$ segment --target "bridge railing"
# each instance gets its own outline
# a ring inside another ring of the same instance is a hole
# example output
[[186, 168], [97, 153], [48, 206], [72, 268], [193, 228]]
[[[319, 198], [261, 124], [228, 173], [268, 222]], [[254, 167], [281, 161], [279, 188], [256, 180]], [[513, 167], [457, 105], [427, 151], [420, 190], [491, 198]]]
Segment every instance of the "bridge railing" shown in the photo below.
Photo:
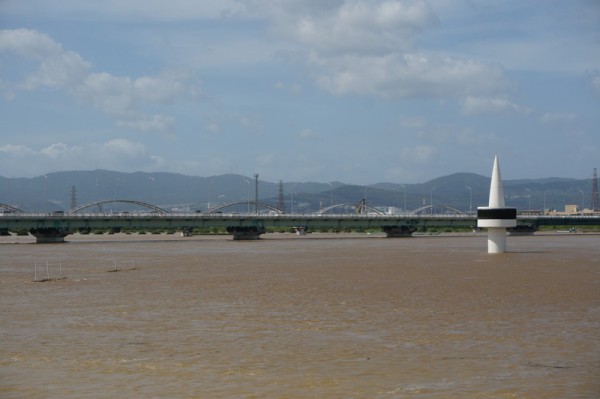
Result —
[[[178, 219], [186, 218], [191, 219], [315, 219], [415, 219], [420, 220], [434, 219], [461, 220], [476, 219], [476, 215], [440, 214], [333, 214], [309, 213], [264, 214], [244, 213], [169, 213], [165, 214], [140, 212], [122, 213], [98, 213], [86, 212], [82, 213], [59, 214], [53, 213], [16, 213], [0, 214], [0, 219], [54, 219], [58, 220], [73, 219]], [[600, 215], [517, 215], [518, 220], [566, 220], [570, 219], [585, 220], [600, 220]]]

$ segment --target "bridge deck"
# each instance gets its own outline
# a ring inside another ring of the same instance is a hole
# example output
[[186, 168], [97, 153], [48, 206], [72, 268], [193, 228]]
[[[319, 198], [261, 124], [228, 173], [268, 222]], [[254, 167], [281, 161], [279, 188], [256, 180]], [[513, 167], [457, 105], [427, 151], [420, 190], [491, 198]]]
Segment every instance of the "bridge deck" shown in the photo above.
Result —
[[[439, 227], [471, 227], [476, 225], [476, 217], [472, 215], [400, 215], [322, 214], [289, 214], [267, 215], [235, 214], [182, 214], [126, 213], [114, 214], [84, 213], [80, 214], [55, 214], [19, 213], [0, 215], [0, 229], [14, 231], [51, 228], [65, 230], [125, 228], [130, 229], [167, 229], [200, 228], [253, 227], [278, 228], [304, 227], [308, 229], [335, 228], [341, 229], [354, 228], [381, 228], [386, 226]], [[518, 215], [517, 220], [519, 225], [539, 226], [544, 225], [569, 226], [600, 225], [600, 216], [557, 216], [535, 215]]]

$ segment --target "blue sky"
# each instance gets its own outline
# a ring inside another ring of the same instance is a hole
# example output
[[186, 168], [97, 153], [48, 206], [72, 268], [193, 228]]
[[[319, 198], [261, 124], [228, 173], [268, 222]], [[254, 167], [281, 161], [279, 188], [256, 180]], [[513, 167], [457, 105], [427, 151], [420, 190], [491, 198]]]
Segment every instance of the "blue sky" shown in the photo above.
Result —
[[65, 170], [167, 171], [200, 176], [236, 173], [272, 181], [339, 181], [356, 184], [383, 182], [416, 183], [458, 171], [490, 175], [494, 154], [499, 154], [504, 179], [547, 177], [589, 178], [600, 160], [600, 2], [593, 0], [484, 1], [480, 0], [232, 0], [218, 1], [174, 0], [168, 1], [2, 0], [0, 9], [0, 176], [29, 177]]

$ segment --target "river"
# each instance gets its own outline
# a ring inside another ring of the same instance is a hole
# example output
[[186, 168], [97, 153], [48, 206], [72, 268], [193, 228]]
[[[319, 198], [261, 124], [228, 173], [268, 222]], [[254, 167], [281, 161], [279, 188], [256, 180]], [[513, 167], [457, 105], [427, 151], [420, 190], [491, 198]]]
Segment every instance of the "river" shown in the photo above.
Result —
[[507, 238], [509, 253], [489, 255], [485, 235], [456, 235], [387, 239], [378, 235], [340, 234], [267, 234], [253, 242], [234, 241], [228, 236], [197, 236], [188, 238], [165, 235], [68, 236], [65, 244], [34, 244], [31, 237], [0, 237], [0, 398], [529, 398], [600, 398], [600, 235], [566, 233]]

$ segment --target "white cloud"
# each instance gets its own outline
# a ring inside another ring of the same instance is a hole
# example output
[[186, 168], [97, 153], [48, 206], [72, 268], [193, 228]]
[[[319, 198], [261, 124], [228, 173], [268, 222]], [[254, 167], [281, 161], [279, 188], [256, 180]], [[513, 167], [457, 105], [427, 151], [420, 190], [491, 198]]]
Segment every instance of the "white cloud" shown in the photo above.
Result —
[[116, 77], [110, 74], [104, 73], [93, 73], [88, 75], [83, 82], [74, 89], [75, 96], [80, 100], [101, 109], [108, 114], [114, 116], [123, 114], [133, 108], [135, 100], [133, 93], [133, 86], [130, 78], [124, 77]]
[[528, 114], [532, 112], [529, 108], [516, 104], [504, 98], [475, 97], [469, 96], [462, 100], [462, 112], [467, 115], [474, 115], [490, 113], [517, 113]]
[[0, 30], [0, 53], [7, 52], [14, 53], [26, 59], [31, 59], [39, 62], [38, 70], [26, 78], [22, 86], [29, 90], [33, 90], [41, 86], [68, 87], [76, 84], [84, 78], [91, 64], [80, 57], [77, 53], [64, 51], [61, 45], [45, 34], [33, 30], [24, 29]]
[[30, 155], [36, 153], [32, 149], [26, 146], [20, 145], [16, 145], [8, 144], [1, 147], [0, 148], [0, 153], [2, 153], [13, 156], [25, 156]]
[[125, 128], [134, 129], [144, 132], [150, 132], [154, 131], [166, 133], [171, 132], [174, 128], [174, 118], [158, 114], [152, 116], [143, 114], [130, 113], [126, 117], [130, 118], [128, 120], [124, 117], [117, 120], [117, 126]]
[[188, 97], [194, 97], [198, 94], [195, 86], [190, 84], [192, 79], [190, 75], [182, 71], [167, 71], [158, 76], [150, 77], [146, 76], [135, 79], [132, 83], [134, 92], [136, 97], [139, 101], [163, 103], [170, 103], [176, 99]]
[[153, 165], [152, 170], [157, 171], [165, 170], [169, 165], [169, 163], [166, 159], [161, 156], [155, 155], [150, 155], [149, 158], [151, 164]]
[[102, 145], [102, 148], [111, 154], [115, 154], [120, 156], [133, 157], [144, 155], [146, 151], [145, 147], [142, 143], [138, 143], [125, 139], [115, 139], [107, 142]]
[[134, 80], [128, 77], [116, 77], [107, 73], [94, 73], [88, 75], [86, 79], [77, 87], [73, 91], [74, 95], [82, 102], [93, 105], [116, 119], [118, 126], [136, 129], [145, 132], [155, 131], [165, 133], [171, 132], [175, 124], [174, 118], [158, 114], [150, 115], [139, 111], [140, 104], [147, 103], [164, 103], [187, 97], [195, 97], [194, 89], [187, 90], [186, 85], [186, 74], [166, 73], [158, 77], [142, 77]]
[[406, 147], [402, 149], [400, 155], [404, 163], [409, 162], [426, 163], [433, 159], [436, 152], [435, 148], [428, 146], [420, 145], [412, 147]]
[[437, 20], [426, 1], [347, 1], [309, 2], [284, 2], [274, 6], [271, 2], [266, 2], [264, 6], [271, 17], [271, 21], [277, 33], [291, 38], [321, 53], [380, 53], [392, 50], [411, 48], [414, 34], [434, 24]]
[[58, 87], [70, 87], [76, 85], [83, 80], [92, 64], [82, 59], [77, 53], [71, 52], [61, 52], [47, 57], [42, 61], [38, 70], [27, 78], [24, 87], [29, 90], [33, 90], [41, 86]]
[[33, 30], [25, 29], [16, 29], [12, 30], [0, 30], [0, 52], [14, 52], [24, 57], [42, 60], [47, 57], [63, 52], [62, 47], [47, 35]]
[[505, 78], [501, 68], [484, 64], [473, 60], [464, 60], [456, 58], [439, 56], [434, 54], [428, 55], [421, 53], [390, 53], [383, 56], [364, 56], [348, 55], [324, 58], [314, 54], [311, 58], [311, 64], [320, 70], [316, 81], [323, 88], [337, 95], [354, 94], [368, 94], [387, 98], [410, 97], [451, 97], [475, 94], [484, 94], [508, 90], [512, 84]]
[[540, 121], [545, 124], [554, 125], [564, 123], [568, 123], [573, 122], [577, 120], [577, 116], [573, 113], [545, 113], [540, 117]]
[[189, 0], [171, 0], [167, 2], [160, 0], [145, 0], [142, 7], [138, 0], [105, 0], [101, 2], [73, 0], [28, 0], [26, 4], [20, 1], [5, 2], [4, 11], [24, 17], [37, 12], [49, 12], [51, 16], [60, 15], [66, 18], [76, 18], [81, 21], [86, 21], [93, 18], [102, 21], [109, 20], [113, 22], [133, 21], [138, 22], [142, 20], [155, 22], [166, 21], [215, 18], [232, 14], [240, 10], [240, 5], [234, 0], [205, 1]]
[[111, 140], [102, 144], [91, 143], [84, 146], [72, 146], [62, 143], [55, 143], [41, 149], [36, 150], [26, 146], [8, 144], [0, 147], [0, 152], [21, 157], [41, 156], [47, 159], [57, 160], [61, 158], [76, 157], [78, 163], [87, 159], [102, 159], [108, 157], [112, 158], [125, 156], [126, 157], [137, 157], [145, 154], [146, 150], [143, 144], [120, 138]]
[[[192, 0], [147, 1], [142, 8], [136, 0], [108, 0], [100, 3], [75, 0], [7, 0], [0, 7], [6, 21], [28, 21], [28, 27], [51, 30], [44, 32], [25, 29], [5, 30], [0, 32], [1, 83], [0, 96], [17, 101], [4, 102], [5, 137], [0, 158], [11, 160], [10, 151], [26, 153], [28, 149], [3, 146], [19, 134], [47, 128], [46, 139], [54, 133], [70, 146], [84, 139], [68, 138], [73, 126], [84, 119], [93, 125], [81, 127], [81, 135], [88, 138], [111, 132], [146, 144], [146, 152], [132, 157], [120, 157], [97, 144], [94, 151], [84, 144], [87, 157], [78, 156], [79, 167], [99, 158], [112, 168], [126, 164], [139, 169], [162, 162], [152, 154], [152, 144], [168, 158], [167, 169], [188, 167], [176, 158], [200, 159], [186, 170], [204, 174], [205, 156], [228, 158], [218, 150], [227, 144], [227, 135], [206, 136], [221, 131], [262, 132], [266, 139], [286, 130], [302, 145], [301, 136], [308, 138], [315, 132], [301, 130], [307, 126], [322, 134], [327, 131], [354, 132], [370, 125], [371, 141], [391, 143], [384, 158], [394, 160], [406, 145], [407, 156], [425, 159], [432, 151], [431, 166], [420, 164], [417, 173], [438, 174], [445, 153], [454, 153], [461, 163], [472, 158], [476, 144], [497, 134], [494, 145], [502, 150], [503, 141], [514, 142], [514, 136], [531, 128], [531, 118], [505, 118], [500, 126], [482, 126], [483, 120], [456, 114], [456, 105], [463, 105], [465, 113], [517, 114], [544, 102], [544, 109], [577, 112], [578, 118], [564, 133], [575, 131], [587, 142], [594, 142], [593, 126], [596, 119], [588, 99], [593, 86], [600, 94], [600, 73], [588, 73], [586, 94], [572, 82], [597, 67], [600, 52], [584, 51], [597, 46], [571, 11], [587, 12], [592, 0], [545, 8], [520, 1], [498, 2], [486, 9], [467, 7], [471, 0], [238, 0], [212, 2]], [[378, 160], [365, 166], [354, 160], [325, 169], [324, 178], [378, 176], [395, 162]], [[161, 72], [163, 65], [189, 65], [209, 77], [211, 110], [181, 104], [197, 95], [189, 86], [199, 86], [194, 75], [178, 71]], [[276, 174], [294, 173], [295, 163], [290, 163], [280, 140], [264, 140], [261, 152], [277, 154]], [[172, 133], [176, 127], [185, 137], [168, 143], [148, 137], [134, 139], [119, 130]], [[68, 151], [57, 146], [47, 151], [54, 159], [33, 150], [51, 169], [62, 159], [61, 170], [71, 165]], [[545, 98], [539, 84], [570, 87], [568, 97]], [[231, 155], [232, 170], [254, 170], [255, 160]], [[289, 126], [297, 126], [298, 103], [304, 101], [302, 113], [318, 119], [289, 132]], [[67, 119], [63, 93], [80, 102]], [[16, 120], [30, 114], [36, 108], [46, 122], [33, 118], [20, 128]], [[516, 87], [510, 78], [527, 81], [518, 88], [528, 103], [511, 96]], [[356, 142], [350, 134], [339, 143], [351, 155]], [[548, 140], [547, 151], [566, 151], [564, 143]], [[562, 119], [541, 112], [535, 116], [543, 124]], [[250, 133], [237, 138], [239, 150], [248, 149]], [[303, 89], [303, 98], [286, 99], [283, 92]], [[113, 121], [113, 127], [90, 114], [94, 111]], [[466, 158], [454, 145], [474, 150]], [[398, 99], [391, 104], [363, 96]], [[326, 97], [329, 93], [350, 97], [341, 101]], [[309, 87], [304, 76], [309, 76], [320, 90]], [[174, 116], [186, 113], [185, 126]], [[316, 162], [325, 165], [331, 160], [324, 156]], [[355, 112], [360, 107], [374, 112]], [[421, 97], [416, 101], [403, 101], [411, 97]], [[425, 146], [413, 154], [419, 143]], [[191, 156], [188, 147], [198, 149]], [[576, 167], [570, 162], [568, 174]], [[30, 139], [23, 144], [43, 141]], [[38, 92], [23, 92], [26, 87]]]
[[[0, 53], [10, 51], [28, 59], [39, 61], [38, 70], [26, 77], [20, 86], [28, 90], [33, 90], [45, 86], [64, 89], [82, 103], [93, 106], [116, 120], [117, 125], [143, 131], [158, 131], [164, 133], [170, 132], [175, 122], [173, 118], [159, 114], [149, 115], [143, 110], [145, 105], [157, 105], [171, 103], [177, 101], [196, 98], [199, 90], [197, 83], [190, 74], [180, 71], [167, 71], [155, 76], [143, 76], [136, 78], [115, 76], [106, 72], [90, 72], [92, 65], [75, 52], [63, 50], [62, 46], [47, 35], [33, 30], [21, 29], [0, 31]], [[15, 95], [5, 91], [2, 96], [10, 98]]]
[[315, 80], [320, 87], [336, 95], [363, 94], [391, 98], [414, 97], [462, 97], [470, 95], [488, 95], [509, 90], [513, 87], [501, 67], [471, 59], [418, 50], [415, 45], [415, 36], [437, 24], [438, 18], [426, 0], [369, 1], [363, 0], [302, 1], [292, 0], [275, 3], [264, 0], [246, 1], [255, 13], [264, 13], [277, 37], [289, 38], [300, 47], [298, 52], [305, 54], [306, 63], [313, 68]]
[[70, 145], [63, 143], [54, 143], [43, 148], [36, 149], [22, 145], [8, 144], [0, 147], [0, 169], [7, 171], [11, 170], [16, 171], [21, 175], [26, 174], [33, 175], [46, 173], [51, 171], [74, 170], [101, 168], [109, 168], [115, 170], [158, 170], [166, 166], [166, 162], [161, 156], [149, 154], [144, 144], [123, 138], [119, 138], [102, 143], [89, 143], [77, 145]]
[[57, 159], [72, 155], [80, 152], [81, 148], [76, 146], [70, 147], [63, 143], [55, 143], [45, 148], [40, 150], [40, 154], [44, 155], [49, 158], [53, 159]]

